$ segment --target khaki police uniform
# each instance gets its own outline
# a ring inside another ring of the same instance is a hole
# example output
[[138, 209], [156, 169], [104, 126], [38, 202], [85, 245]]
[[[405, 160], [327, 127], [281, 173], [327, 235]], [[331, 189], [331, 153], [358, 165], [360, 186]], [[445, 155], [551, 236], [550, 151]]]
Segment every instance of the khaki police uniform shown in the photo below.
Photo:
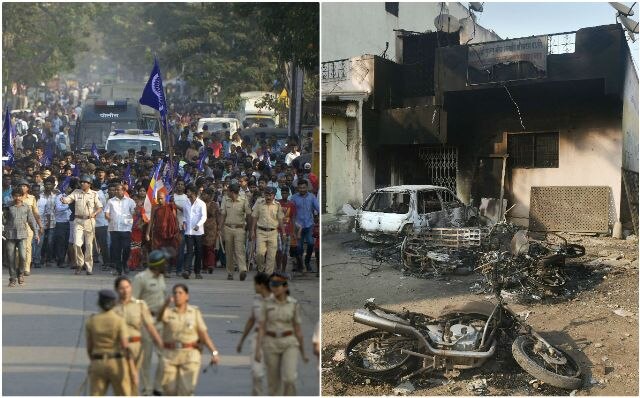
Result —
[[[264, 360], [259, 362], [255, 361], [256, 350], [259, 349], [257, 342], [257, 328], [256, 326], [250, 340], [251, 348], [251, 355], [250, 360], [253, 384], [252, 391], [252, 396], [260, 396], [264, 395], [263, 382], [265, 374]], [[260, 295], [255, 295], [253, 303], [252, 310], [256, 325], [260, 324], [262, 313], [262, 307], [265, 299]]]
[[199, 338], [198, 329], [206, 332], [207, 328], [200, 311], [196, 306], [188, 305], [185, 313], [179, 313], [175, 307], [167, 307], [162, 315], [163, 331], [162, 337], [165, 345], [164, 355], [162, 360], [164, 371], [162, 379], [163, 395], [193, 395], [197, 383], [201, 365], [201, 354], [198, 343]]
[[254, 219], [257, 219], [256, 226], [256, 254], [257, 268], [259, 272], [265, 272], [270, 275], [275, 270], [276, 255], [278, 248], [278, 228], [282, 223], [284, 216], [281, 206], [275, 200], [270, 204], [263, 200], [258, 202], [254, 205], [252, 215]]
[[120, 343], [121, 339], [128, 337], [126, 324], [124, 319], [111, 310], [90, 317], [85, 323], [86, 339], [92, 343], [91, 359], [89, 370], [90, 396], [105, 396], [110, 384], [116, 396], [132, 396], [130, 375], [127, 360], [122, 352]]
[[[102, 208], [102, 204], [99, 199], [97, 192], [92, 190], [85, 192], [78, 188], [65, 198], [75, 201], [75, 212], [74, 225], [72, 231], [74, 235], [74, 247], [75, 251], [76, 265], [80, 268], [85, 265], [87, 272], [92, 272], [93, 266], [93, 245], [95, 233], [95, 218], [90, 217], [98, 208]], [[82, 248], [83, 243], [85, 247], [85, 253], [83, 253]]]
[[296, 395], [297, 365], [299, 350], [299, 343], [295, 335], [295, 324], [301, 324], [299, 305], [296, 299], [288, 296], [285, 302], [280, 303], [272, 296], [265, 300], [262, 307], [262, 317], [265, 331], [262, 346], [267, 376], [268, 388], [268, 395], [272, 396], [279, 395]]
[[239, 268], [240, 272], [247, 272], [246, 262], [245, 249], [246, 230], [245, 232], [246, 220], [246, 216], [252, 213], [247, 197], [238, 196], [238, 200], [234, 201], [229, 198], [224, 202], [221, 211], [224, 221], [224, 235], [227, 273], [233, 274], [236, 264]]
[[[123, 317], [126, 323], [128, 335], [129, 349], [138, 371], [142, 368], [143, 357], [142, 342], [142, 331], [145, 330], [144, 323], [154, 325], [154, 320], [148, 307], [145, 301], [136, 299], [132, 299], [126, 304], [119, 303], [114, 308], [114, 312]], [[137, 395], [138, 391], [131, 391]]]
[[[160, 273], [156, 278], [151, 270], [148, 269], [137, 274], [133, 280], [133, 290], [132, 294], [136, 299], [143, 300], [147, 305], [150, 311], [151, 315], [155, 318], [164, 305], [166, 286], [164, 276]], [[140, 382], [144, 394], [150, 394], [155, 390], [161, 391], [162, 367], [161, 357], [158, 352], [159, 363], [155, 373], [155, 379], [151, 379], [151, 369], [153, 352], [154, 350], [152, 337], [144, 327], [141, 331], [142, 340], [141, 344], [142, 356], [142, 368]], [[153, 320], [158, 333], [162, 334], [162, 323]]]
[[[32, 244], [34, 236], [34, 232], [31, 228], [27, 227], [27, 239], [25, 243], [25, 258], [24, 271], [30, 274], [31, 270], [32, 256]], [[37, 223], [40, 225], [40, 215], [38, 209], [37, 202], [34, 196], [30, 194], [26, 194], [24, 197], [23, 202], [26, 206], [31, 207], [32, 210]]]

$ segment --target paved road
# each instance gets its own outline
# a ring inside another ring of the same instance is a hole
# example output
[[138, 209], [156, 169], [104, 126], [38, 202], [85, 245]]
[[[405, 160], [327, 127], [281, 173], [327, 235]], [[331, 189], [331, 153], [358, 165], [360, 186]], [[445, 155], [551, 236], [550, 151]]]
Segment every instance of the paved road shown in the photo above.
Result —
[[[97, 290], [112, 287], [114, 277], [99, 271], [90, 276], [71, 274], [70, 269], [34, 269], [25, 287], [7, 288], [8, 274], [4, 268], [2, 279], [2, 395], [83, 395], [79, 389], [85, 377], [88, 361], [85, 348], [84, 321], [90, 314], [97, 312]], [[215, 373], [210, 371], [201, 375], [195, 395], [251, 395], [251, 382], [247, 340], [242, 354], [236, 354], [235, 349], [250, 310], [253, 294], [252, 274], [243, 282], [226, 280], [226, 274], [217, 268], [214, 274], [204, 276], [204, 280], [189, 280], [191, 303], [201, 308], [211, 336], [221, 352], [221, 363]], [[311, 360], [305, 365], [300, 358], [298, 384], [298, 395], [319, 395], [317, 364], [311, 350], [311, 339], [315, 324], [319, 318], [319, 282], [315, 275], [296, 278], [290, 285], [291, 295], [301, 301], [304, 323], [303, 328], [307, 353]], [[184, 279], [172, 278], [167, 280], [168, 287]], [[205, 353], [204, 358], [208, 362], [209, 355]]]

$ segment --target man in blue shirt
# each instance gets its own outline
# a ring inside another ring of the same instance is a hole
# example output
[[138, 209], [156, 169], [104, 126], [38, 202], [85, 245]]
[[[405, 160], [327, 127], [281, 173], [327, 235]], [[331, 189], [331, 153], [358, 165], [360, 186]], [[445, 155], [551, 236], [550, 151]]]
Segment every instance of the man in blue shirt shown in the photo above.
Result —
[[308, 181], [301, 179], [297, 185], [297, 193], [291, 197], [291, 201], [296, 205], [296, 216], [295, 221], [301, 229], [301, 235], [298, 241], [298, 246], [296, 255], [297, 263], [297, 267], [296, 271], [305, 273], [302, 264], [302, 256], [304, 252], [304, 243], [307, 243], [307, 251], [305, 257], [305, 266], [307, 271], [312, 271], [310, 260], [314, 250], [314, 240], [313, 236], [314, 218], [314, 213], [319, 213], [319, 204], [317, 198], [312, 193], [308, 192]]

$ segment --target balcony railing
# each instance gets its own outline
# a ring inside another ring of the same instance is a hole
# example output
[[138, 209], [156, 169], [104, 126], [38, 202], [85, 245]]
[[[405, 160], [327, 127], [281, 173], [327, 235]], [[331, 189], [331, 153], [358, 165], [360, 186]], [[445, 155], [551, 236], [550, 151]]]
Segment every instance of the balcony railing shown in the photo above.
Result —
[[350, 65], [350, 59], [342, 59], [340, 60], [330, 61], [322, 63], [321, 74], [322, 72], [322, 81], [327, 82], [344, 81], [348, 79], [349, 75]]

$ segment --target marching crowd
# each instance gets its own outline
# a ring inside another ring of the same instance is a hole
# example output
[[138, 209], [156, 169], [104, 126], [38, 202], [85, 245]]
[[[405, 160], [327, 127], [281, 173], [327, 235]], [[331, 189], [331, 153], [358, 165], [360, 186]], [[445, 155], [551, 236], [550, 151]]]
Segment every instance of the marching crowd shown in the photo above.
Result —
[[[306, 360], [300, 328], [299, 306], [286, 289], [291, 273], [319, 272], [318, 179], [301, 155], [311, 152], [310, 141], [264, 136], [244, 137], [241, 130], [230, 136], [229, 131], [196, 131], [198, 115], [170, 115], [168, 141], [171, 152], [149, 151], [144, 147], [124, 153], [95, 150], [90, 154], [71, 151], [79, 101], [61, 102], [62, 95], [47, 106], [38, 106], [32, 111], [11, 115], [12, 157], [3, 163], [3, 261], [9, 272], [9, 288], [25, 284], [25, 278], [41, 267], [71, 268], [75, 274], [93, 275], [95, 262], [100, 258], [102, 270], [117, 276], [113, 290], [100, 291], [98, 303], [103, 312], [86, 321], [87, 348], [91, 361], [89, 380], [92, 395], [103, 394], [111, 383], [117, 395], [137, 395], [139, 382], [142, 394], [193, 394], [197, 380], [203, 344], [212, 351], [211, 363], [218, 363], [218, 352], [208, 333], [198, 308], [188, 304], [189, 288], [183, 283], [176, 284], [166, 299], [164, 278], [204, 279], [202, 275], [223, 267], [229, 280], [245, 280], [250, 269], [258, 270], [254, 280], [258, 299], [239, 346], [254, 327], [252, 361], [267, 368], [253, 367], [254, 392], [262, 393], [258, 385], [266, 372], [270, 394], [295, 394], [297, 351]], [[160, 365], [152, 378], [151, 359], [155, 344]], [[196, 325], [187, 336], [183, 324]]]

